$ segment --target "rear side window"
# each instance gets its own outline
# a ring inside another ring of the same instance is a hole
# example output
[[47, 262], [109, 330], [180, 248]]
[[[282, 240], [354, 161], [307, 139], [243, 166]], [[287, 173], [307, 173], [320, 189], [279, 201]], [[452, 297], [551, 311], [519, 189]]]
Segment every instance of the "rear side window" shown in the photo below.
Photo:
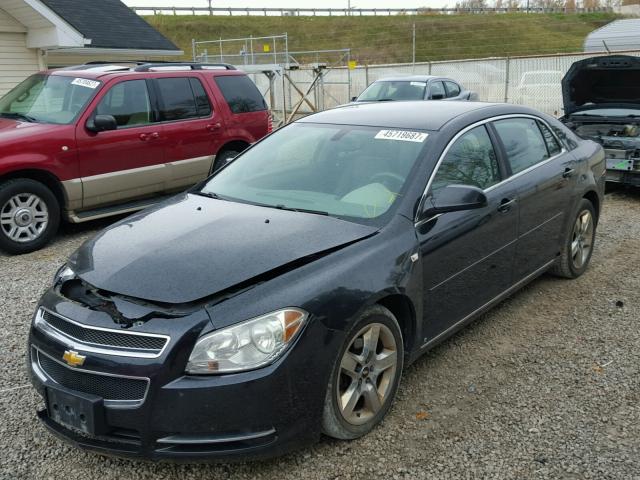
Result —
[[195, 99], [198, 116], [209, 116], [212, 111], [208, 96], [205, 91], [203, 86], [200, 80], [193, 77], [189, 79], [191, 86]]
[[145, 80], [134, 80], [130, 81], [123, 81], [112, 86], [99, 103], [96, 109], [96, 114], [101, 115], [111, 115], [115, 118], [119, 128], [148, 124], [152, 122], [152, 118], [151, 109], [147, 85]]
[[456, 83], [449, 81], [444, 81], [447, 93], [447, 98], [457, 97], [460, 93], [460, 88]]
[[539, 127], [541, 131], [547, 147], [549, 155], [552, 156], [559, 154], [561, 151], [561, 147], [555, 137], [547, 126], [543, 122], [538, 122]]
[[161, 102], [160, 115], [162, 120], [169, 121], [197, 117], [197, 110], [195, 100], [192, 92], [190, 83], [188, 78], [163, 78], [157, 80], [158, 89]]
[[435, 191], [446, 186], [454, 184], [469, 185], [485, 189], [498, 183], [501, 179], [496, 155], [490, 138], [484, 126], [479, 126], [466, 133], [454, 142], [439, 166], [432, 183], [432, 190]]
[[430, 84], [429, 90], [430, 88], [430, 99], [434, 99], [434, 100], [446, 98], [446, 94], [444, 86], [441, 81], [435, 81]]
[[511, 119], [499, 120], [494, 123], [496, 130], [505, 148], [506, 152], [511, 168], [513, 174], [520, 172], [550, 157], [549, 156], [545, 141], [535, 120], [527, 118], [515, 118]]
[[236, 114], [267, 110], [267, 106], [265, 101], [260, 92], [252, 81], [247, 76], [216, 76], [215, 80], [232, 112]]

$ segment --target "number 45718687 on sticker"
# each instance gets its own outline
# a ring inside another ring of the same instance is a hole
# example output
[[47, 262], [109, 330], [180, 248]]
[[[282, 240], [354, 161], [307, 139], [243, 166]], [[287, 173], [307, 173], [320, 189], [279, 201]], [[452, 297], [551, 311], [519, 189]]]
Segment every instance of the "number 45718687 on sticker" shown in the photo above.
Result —
[[395, 140], [405, 141], [416, 142], [422, 143], [428, 137], [427, 133], [413, 131], [393, 130], [380, 130], [374, 138], [376, 139]]

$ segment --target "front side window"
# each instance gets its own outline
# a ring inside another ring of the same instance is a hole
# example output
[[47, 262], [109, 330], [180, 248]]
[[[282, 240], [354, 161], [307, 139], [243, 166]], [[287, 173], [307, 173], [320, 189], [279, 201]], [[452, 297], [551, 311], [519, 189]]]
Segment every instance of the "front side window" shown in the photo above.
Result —
[[435, 81], [430, 84], [430, 99], [435, 100], [446, 98], [446, 94], [443, 82], [439, 81]]
[[70, 124], [79, 115], [101, 86], [102, 82], [94, 80], [55, 75], [36, 74], [29, 77], [10, 91], [0, 99], [0, 117], [21, 119], [27, 121], [60, 124]]
[[96, 109], [96, 115], [110, 115], [114, 117], [119, 128], [124, 128], [148, 124], [152, 122], [152, 116], [149, 96], [145, 80], [131, 80], [114, 84], [100, 101]]
[[485, 126], [478, 126], [463, 135], [453, 143], [443, 159], [433, 179], [431, 189], [435, 191], [452, 184], [474, 186], [485, 189], [497, 184], [501, 179], [498, 162], [492, 143]]
[[497, 121], [493, 124], [504, 146], [509, 163], [513, 174], [518, 173], [550, 157], [543, 137], [535, 120], [528, 118], [511, 118]]
[[424, 100], [427, 83], [423, 81], [411, 81], [403, 80], [401, 81], [378, 81], [369, 86], [360, 96], [357, 101], [397, 101]]
[[451, 98], [456, 97], [460, 94], [461, 89], [460, 88], [456, 83], [449, 81], [444, 81], [447, 93], [447, 98]]
[[267, 109], [266, 103], [262, 95], [251, 79], [245, 76], [232, 75], [234, 76], [216, 76], [215, 81], [222, 93], [229, 107], [234, 114], [248, 113], [258, 111], [263, 111]]
[[277, 208], [311, 210], [363, 223], [382, 221], [376, 219], [393, 210], [428, 139], [428, 133], [391, 130], [371, 127], [298, 123], [280, 129], [241, 155], [207, 182], [201, 191], [216, 194], [222, 199], [263, 205]]

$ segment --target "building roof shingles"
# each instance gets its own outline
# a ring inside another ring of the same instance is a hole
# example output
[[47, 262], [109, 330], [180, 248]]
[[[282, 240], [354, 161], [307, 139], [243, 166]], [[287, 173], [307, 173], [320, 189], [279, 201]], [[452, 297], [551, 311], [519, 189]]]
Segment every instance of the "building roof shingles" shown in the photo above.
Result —
[[92, 42], [86, 47], [97, 48], [129, 49], [144, 50], [180, 50], [175, 44], [165, 37], [119, 0], [40, 0], [48, 7], [85, 37]]

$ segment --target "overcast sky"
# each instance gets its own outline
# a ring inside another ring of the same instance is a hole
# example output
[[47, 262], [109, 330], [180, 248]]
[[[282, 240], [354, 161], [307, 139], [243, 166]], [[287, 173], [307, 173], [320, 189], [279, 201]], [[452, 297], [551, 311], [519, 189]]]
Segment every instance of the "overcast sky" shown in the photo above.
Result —
[[[274, 7], [293, 8], [297, 7], [316, 8], [346, 8], [349, 0], [323, 0], [303, 2], [299, 0], [213, 0], [213, 7], [253, 7], [257, 8], [268, 7]], [[445, 0], [351, 0], [351, 6], [357, 8], [405, 8], [428, 7], [440, 7], [456, 3]], [[124, 0], [124, 3], [130, 6], [156, 6], [160, 7], [167, 6], [205, 7], [209, 4], [207, 0]]]

